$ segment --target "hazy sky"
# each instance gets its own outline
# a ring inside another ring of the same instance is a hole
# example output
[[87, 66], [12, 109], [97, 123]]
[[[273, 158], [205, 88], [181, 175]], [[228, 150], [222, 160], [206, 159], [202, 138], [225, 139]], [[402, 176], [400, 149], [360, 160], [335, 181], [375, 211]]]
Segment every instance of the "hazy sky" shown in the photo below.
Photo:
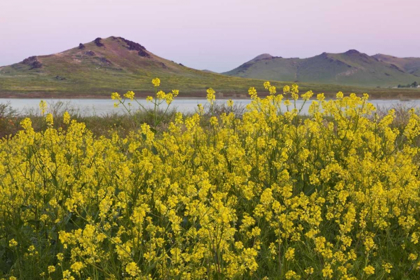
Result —
[[56, 53], [76, 46], [81, 42], [89, 42], [97, 37], [120, 36], [139, 43], [155, 54], [197, 69], [207, 69], [220, 72], [230, 70], [262, 53], [269, 53], [276, 56], [291, 57], [308, 57], [325, 52], [343, 52], [349, 49], [355, 49], [368, 54], [384, 53], [399, 56], [420, 56], [420, 0], [219, 0], [206, 1], [198, 0], [0, 0], [0, 65], [7, 65], [20, 61], [29, 56]]

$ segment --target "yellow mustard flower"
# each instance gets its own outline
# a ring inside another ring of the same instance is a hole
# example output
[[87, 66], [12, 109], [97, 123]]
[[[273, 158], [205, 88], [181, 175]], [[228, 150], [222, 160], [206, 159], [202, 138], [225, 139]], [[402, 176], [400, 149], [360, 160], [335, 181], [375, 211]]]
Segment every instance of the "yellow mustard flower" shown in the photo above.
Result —
[[363, 270], [367, 275], [373, 275], [375, 273], [375, 269], [374, 267], [369, 265], [370, 266], [366, 266]]
[[160, 86], [160, 82], [161, 82], [159, 78], [155, 78], [152, 80], [152, 84], [156, 87], [159, 87]]

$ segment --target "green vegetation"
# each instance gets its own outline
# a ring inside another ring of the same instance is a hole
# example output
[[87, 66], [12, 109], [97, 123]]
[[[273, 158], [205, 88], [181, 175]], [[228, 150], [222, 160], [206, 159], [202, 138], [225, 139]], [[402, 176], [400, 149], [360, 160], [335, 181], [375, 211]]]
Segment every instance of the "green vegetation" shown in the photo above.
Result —
[[220, 93], [227, 92], [232, 95], [248, 89], [252, 84], [253, 80], [245, 80], [192, 69], [159, 57], [153, 54], [140, 45], [121, 38], [111, 37], [99, 41], [101, 45], [96, 44], [95, 41], [57, 54], [29, 58], [20, 63], [0, 68], [0, 94], [4, 96], [8, 95], [17, 96], [109, 96], [109, 93], [115, 91], [124, 92], [128, 90], [134, 90], [138, 94], [149, 94], [154, 90], [150, 86], [150, 79], [157, 76], [165, 79], [165, 87], [180, 89], [183, 93], [195, 96], [204, 95], [207, 88], [211, 85], [217, 88]]
[[419, 86], [417, 82], [413, 82], [413, 83], [405, 85], [398, 85], [398, 88], [418, 88], [418, 86]]
[[[208, 111], [200, 106], [195, 114], [170, 113], [157, 125], [158, 110], [141, 112], [151, 125], [144, 123], [127, 109], [130, 119], [138, 125], [124, 137], [117, 133], [97, 135], [67, 112], [58, 116], [65, 108], [59, 105], [52, 108], [41, 102], [36, 122], [45, 128], [37, 131], [33, 118], [19, 119], [20, 131], [0, 141], [0, 279], [61, 279], [74, 280], [127, 279], [290, 279], [419, 279], [420, 194], [420, 116], [412, 109], [391, 110], [380, 116], [366, 95], [362, 96], [337, 94], [335, 100], [326, 100], [324, 94], [319, 94], [311, 101], [312, 91], [300, 94], [298, 86], [284, 87], [280, 94], [268, 81], [264, 86], [271, 94], [261, 99], [253, 87], [249, 91], [251, 102], [244, 112], [237, 111], [232, 100], [228, 100], [224, 112], [214, 108], [215, 90], [207, 89]], [[156, 94], [148, 100], [166, 108], [177, 95], [176, 91], [165, 93], [159, 89], [159, 79], [153, 79]], [[116, 104], [124, 107], [135, 100], [131, 91], [121, 96], [117, 92], [110, 95]], [[308, 116], [301, 118], [296, 102], [299, 98], [311, 103]], [[0, 107], [0, 120], [13, 118], [14, 111], [6, 105]]]
[[[176, 109], [171, 106], [164, 115], [165, 109], [160, 108], [155, 113], [153, 108], [140, 111], [134, 110], [131, 115], [127, 113], [123, 114], [114, 113], [110, 114], [94, 115], [85, 115], [69, 103], [59, 101], [55, 103], [48, 103], [48, 107], [47, 112], [54, 116], [54, 127], [57, 129], [66, 129], [67, 126], [63, 123], [63, 114], [68, 111], [73, 119], [85, 124], [88, 129], [97, 137], [103, 136], [110, 137], [115, 133], [122, 137], [126, 137], [133, 131], [140, 129], [140, 124], [146, 123], [154, 128], [154, 115], [162, 117], [160, 124], [155, 129], [160, 132], [165, 130], [170, 122], [175, 120]], [[32, 126], [36, 132], [45, 131], [48, 127], [45, 121], [45, 117], [37, 110], [27, 111], [23, 113], [19, 113], [6, 103], [0, 103], [0, 139], [10, 136], [14, 136], [17, 132], [21, 130], [20, 122], [26, 118], [32, 119]], [[214, 113], [219, 115], [232, 112], [238, 117], [244, 113], [246, 107], [236, 104], [229, 108], [226, 104], [214, 104], [213, 109]], [[209, 107], [205, 107], [202, 119], [204, 124], [208, 125], [210, 116]], [[183, 113], [187, 117], [192, 115], [192, 113]]]
[[[97, 40], [57, 54], [27, 58], [22, 62], [10, 66], [0, 67], [0, 97], [108, 97], [110, 92], [125, 92], [129, 90], [135, 91], [137, 96], [144, 97], [154, 92], [150, 80], [155, 77], [161, 77], [164, 82], [161, 86], [163, 90], [179, 89], [183, 97], [205, 97], [207, 87], [213, 86], [217, 93], [217, 97], [246, 97], [248, 88], [255, 85], [259, 92], [263, 92], [263, 81], [259, 80], [241, 78], [192, 69], [162, 58], [153, 54], [140, 45], [119, 37], [109, 37], [109, 38]], [[372, 98], [395, 98], [402, 95], [411, 98], [420, 98], [420, 90], [392, 89], [369, 89], [357, 86], [342, 86], [331, 84], [319, 84], [320, 80], [314, 78], [312, 82], [305, 82], [287, 73], [295, 59], [277, 59], [260, 61], [275, 65], [279, 62], [290, 65], [284, 67], [286, 76], [285, 80], [292, 81], [299, 80], [299, 85], [302, 91], [312, 90], [317, 93], [324, 92], [327, 97], [332, 97], [340, 90], [347, 94], [354, 92], [360, 94], [369, 91]], [[256, 79], [279, 80], [277, 75], [256, 75]], [[282, 87], [289, 82], [272, 82], [275, 86]], [[325, 83], [333, 83], [327, 79], [320, 79]], [[281, 71], [273, 66], [272, 72]], [[327, 64], [321, 66], [328, 70]], [[318, 75], [324, 75], [321, 71]], [[405, 83], [414, 81], [411, 79]]]
[[401, 58], [382, 54], [378, 54], [373, 56], [375, 58], [383, 62], [397, 66], [400, 69], [407, 72], [420, 77], [420, 58], [411, 57], [407, 58]]
[[369, 56], [354, 50], [350, 50], [346, 52], [338, 54], [326, 53], [305, 59], [274, 57], [268, 54], [261, 55], [246, 63], [224, 74], [241, 77], [281, 81], [293, 81], [315, 83], [348, 85], [352, 86], [375, 87], [394, 87], [398, 84], [404, 84], [411, 83], [415, 80], [420, 78], [420, 58], [396, 58], [383, 55]]

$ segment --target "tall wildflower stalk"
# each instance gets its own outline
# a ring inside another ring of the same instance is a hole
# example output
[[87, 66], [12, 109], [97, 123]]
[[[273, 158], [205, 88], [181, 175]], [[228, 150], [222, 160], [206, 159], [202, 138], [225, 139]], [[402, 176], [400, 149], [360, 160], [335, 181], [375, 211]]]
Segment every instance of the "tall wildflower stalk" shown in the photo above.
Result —
[[[152, 124], [154, 132], [158, 126], [162, 121], [167, 113], [170, 106], [174, 99], [174, 98], [178, 96], [179, 92], [178, 90], [172, 90], [171, 92], [167, 93], [159, 89], [160, 85], [160, 78], [155, 78], [151, 81], [155, 89], [155, 98], [149, 96], [146, 98], [147, 102], [151, 102], [153, 105], [153, 109], [152, 116], [153, 122]], [[123, 95], [124, 98], [121, 97], [119, 93], [115, 92], [111, 94], [111, 98], [116, 101], [114, 104], [115, 107], [122, 106], [126, 112], [135, 118], [137, 116], [132, 108], [133, 104], [133, 100], [138, 106], [137, 111], [148, 112], [147, 108], [136, 99], [134, 91], [129, 91]], [[166, 106], [164, 109], [162, 114], [159, 114], [160, 106], [166, 102]], [[137, 123], [140, 120], [134, 119]]]

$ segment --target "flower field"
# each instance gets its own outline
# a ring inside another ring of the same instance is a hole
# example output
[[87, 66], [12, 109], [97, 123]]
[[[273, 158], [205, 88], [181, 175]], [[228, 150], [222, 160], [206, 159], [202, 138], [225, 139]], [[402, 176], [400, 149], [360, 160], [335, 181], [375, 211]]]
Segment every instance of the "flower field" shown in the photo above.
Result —
[[[47, 113], [45, 120], [48, 129], [34, 132], [29, 118], [21, 121], [22, 131], [0, 141], [0, 278], [7, 279], [420, 279], [419, 243], [420, 233], [420, 116], [412, 110], [406, 125], [393, 126], [394, 110], [384, 117], [378, 117], [366, 94], [362, 97], [338, 93], [336, 100], [326, 100], [321, 93], [312, 101], [312, 92], [300, 94], [297, 86], [285, 87], [280, 95], [277, 88], [265, 83], [270, 95], [261, 99], [253, 87], [249, 91], [252, 102], [241, 117], [231, 113], [213, 114], [215, 91], [208, 89], [209, 119], [204, 119], [204, 109], [200, 106], [195, 114], [186, 117], [180, 113], [162, 130], [156, 130], [160, 118], [156, 114], [152, 125], [143, 124], [128, 136], [94, 136], [84, 125], [65, 113], [62, 128], [54, 128], [54, 116]], [[169, 105], [179, 92], [157, 91], [157, 96], [148, 98], [157, 108], [163, 104]], [[311, 103], [310, 115], [303, 118], [293, 104], [299, 97]], [[130, 107], [135, 93], [129, 92], [123, 97], [116, 93], [112, 95], [117, 105]], [[153, 83], [158, 89], [160, 82], [155, 79]]]

